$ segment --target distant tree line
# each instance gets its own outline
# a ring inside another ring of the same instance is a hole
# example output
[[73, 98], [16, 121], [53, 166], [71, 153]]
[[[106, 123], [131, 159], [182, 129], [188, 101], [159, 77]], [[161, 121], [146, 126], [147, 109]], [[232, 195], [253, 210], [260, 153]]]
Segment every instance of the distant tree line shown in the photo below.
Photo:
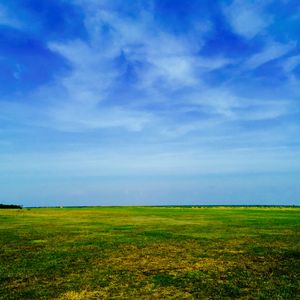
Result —
[[0, 209], [21, 209], [23, 208], [22, 205], [8, 204], [0, 204]]

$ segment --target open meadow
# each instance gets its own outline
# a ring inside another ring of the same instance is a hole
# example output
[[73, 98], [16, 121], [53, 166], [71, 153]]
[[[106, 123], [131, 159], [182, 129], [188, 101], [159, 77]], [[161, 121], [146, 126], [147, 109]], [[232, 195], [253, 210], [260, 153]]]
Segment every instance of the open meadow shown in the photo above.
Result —
[[295, 299], [299, 296], [300, 208], [296, 207], [88, 207], [84, 208], [39, 208], [16, 210], [0, 210], [0, 299], [175, 299]]

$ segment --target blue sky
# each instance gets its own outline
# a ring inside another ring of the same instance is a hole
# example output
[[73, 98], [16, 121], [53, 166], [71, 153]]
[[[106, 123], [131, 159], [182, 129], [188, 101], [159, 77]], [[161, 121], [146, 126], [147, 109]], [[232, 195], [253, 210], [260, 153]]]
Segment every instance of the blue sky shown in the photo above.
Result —
[[232, 1], [126, 0], [42, 0], [12, 0], [0, 2], [0, 202], [22, 204], [27, 206], [61, 205], [194, 204], [300, 204], [300, 2], [295, 0]]

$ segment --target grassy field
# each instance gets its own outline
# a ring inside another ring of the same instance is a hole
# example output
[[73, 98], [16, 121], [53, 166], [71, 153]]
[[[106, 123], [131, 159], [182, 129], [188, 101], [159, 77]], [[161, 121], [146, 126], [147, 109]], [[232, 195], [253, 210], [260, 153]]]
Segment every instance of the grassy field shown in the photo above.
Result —
[[300, 296], [299, 281], [300, 266], [299, 261], [300, 246], [299, 242], [300, 208], [218, 207], [195, 208], [189, 207], [96, 207], [92, 208], [43, 208], [16, 210], [0, 210], [0, 299], [246, 299], [295, 299]]

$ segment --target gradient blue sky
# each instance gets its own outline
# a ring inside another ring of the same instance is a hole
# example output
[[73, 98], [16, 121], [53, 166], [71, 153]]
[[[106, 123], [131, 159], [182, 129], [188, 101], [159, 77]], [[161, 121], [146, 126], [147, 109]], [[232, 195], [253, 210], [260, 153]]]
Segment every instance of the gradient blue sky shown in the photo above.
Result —
[[61, 205], [192, 204], [300, 204], [300, 2], [291, 0], [230, 1], [184, 0], [10, 0], [0, 2], [0, 203], [18, 203], [27, 206]]

